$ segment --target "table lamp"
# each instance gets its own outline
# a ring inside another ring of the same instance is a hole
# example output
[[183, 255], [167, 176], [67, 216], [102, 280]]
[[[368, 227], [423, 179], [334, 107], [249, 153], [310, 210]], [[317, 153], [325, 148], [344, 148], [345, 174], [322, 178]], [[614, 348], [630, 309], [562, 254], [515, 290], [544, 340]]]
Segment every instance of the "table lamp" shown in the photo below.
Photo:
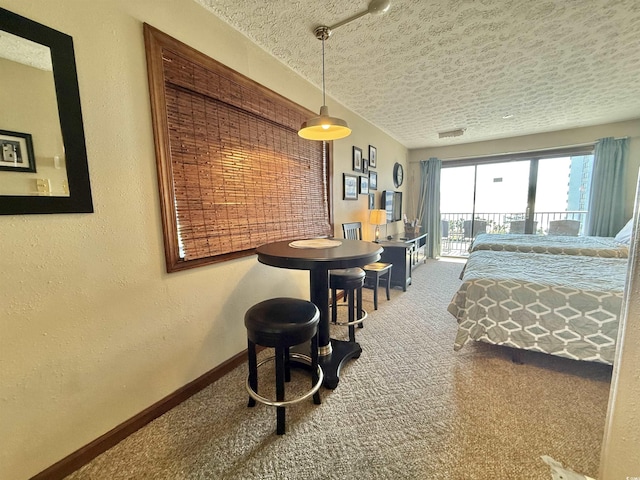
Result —
[[382, 209], [374, 209], [376, 210], [371, 210], [370, 215], [370, 222], [372, 225], [376, 225], [375, 232], [375, 242], [378, 243], [379, 241], [379, 225], [386, 225], [386, 210]]

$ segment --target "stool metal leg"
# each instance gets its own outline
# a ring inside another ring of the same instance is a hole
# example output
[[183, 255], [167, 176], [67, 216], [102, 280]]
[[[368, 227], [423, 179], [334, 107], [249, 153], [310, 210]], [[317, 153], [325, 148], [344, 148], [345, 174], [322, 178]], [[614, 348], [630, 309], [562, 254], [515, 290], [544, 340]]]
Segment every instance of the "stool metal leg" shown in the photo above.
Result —
[[391, 271], [392, 267], [389, 267], [389, 270], [387, 271], [386, 291], [387, 299], [389, 302], [390, 298], [390, 291], [391, 275]]
[[[318, 352], [318, 332], [312, 337], [310, 344], [311, 348], [311, 354], [312, 384], [312, 388], [319, 382], [318, 368], [319, 357]], [[313, 400], [315, 405], [321, 404], [319, 389], [313, 396]]]
[[[277, 401], [284, 401], [285, 391], [285, 348], [277, 347], [275, 352], [276, 358], [276, 397]], [[278, 406], [276, 407], [277, 413], [277, 434], [281, 435], [285, 433], [285, 407]]]
[[375, 281], [374, 284], [374, 294], [373, 292], [374, 300], [374, 310], [378, 310], [378, 289], [380, 277], [380, 274], [377, 270], [374, 274]]
[[[248, 357], [249, 379], [249, 384], [252, 389], [256, 392], [258, 391], [258, 381], [257, 366], [256, 345], [250, 340], [248, 340]], [[256, 400], [250, 396], [248, 403], [248, 407], [254, 407], [256, 404]]]
[[332, 312], [332, 316], [331, 320], [334, 325], [337, 321], [337, 291], [336, 289], [332, 289], [332, 306], [331, 304]]

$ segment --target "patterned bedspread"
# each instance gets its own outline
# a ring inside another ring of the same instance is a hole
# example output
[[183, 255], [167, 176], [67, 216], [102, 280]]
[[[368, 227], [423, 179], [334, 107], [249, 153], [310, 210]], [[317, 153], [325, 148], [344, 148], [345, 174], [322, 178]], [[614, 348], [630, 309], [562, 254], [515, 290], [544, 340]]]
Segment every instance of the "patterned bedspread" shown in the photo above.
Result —
[[471, 340], [476, 340], [576, 359], [613, 364], [619, 319], [626, 275], [627, 259], [564, 255], [550, 255], [512, 252], [477, 251], [469, 257], [461, 286], [453, 298], [447, 310], [457, 318], [459, 325], [454, 347], [457, 351]]
[[616, 242], [613, 237], [578, 236], [557, 236], [522, 234], [488, 234], [484, 233], [478, 235], [470, 247], [470, 252], [481, 250], [508, 251], [514, 252], [593, 256], [611, 258], [627, 258], [629, 252], [628, 245]]

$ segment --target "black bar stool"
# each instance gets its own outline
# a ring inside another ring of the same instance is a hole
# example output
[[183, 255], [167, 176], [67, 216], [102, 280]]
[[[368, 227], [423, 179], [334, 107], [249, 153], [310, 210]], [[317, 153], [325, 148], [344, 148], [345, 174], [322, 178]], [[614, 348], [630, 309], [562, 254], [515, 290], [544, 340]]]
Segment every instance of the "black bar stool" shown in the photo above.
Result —
[[[364, 285], [366, 274], [364, 270], [358, 267], [353, 268], [334, 270], [330, 270], [330, 274], [329, 281], [332, 294], [332, 322], [335, 324], [349, 327], [349, 340], [355, 343], [355, 325], [362, 328], [362, 322], [367, 318], [368, 314], [362, 307], [362, 288]], [[348, 315], [348, 322], [337, 322], [337, 309], [339, 305], [337, 301], [337, 290], [342, 290], [347, 301]]]
[[[257, 401], [264, 404], [277, 407], [277, 435], [285, 434], [285, 407], [313, 396], [314, 404], [321, 404], [319, 390], [324, 376], [318, 361], [318, 336], [319, 310], [312, 302], [291, 298], [274, 298], [259, 303], [251, 307], [245, 314], [244, 320], [248, 338], [248, 360], [249, 372], [246, 387], [250, 397], [248, 407], [254, 407]], [[304, 394], [296, 398], [285, 401], [285, 382], [290, 380], [290, 361], [292, 357], [310, 365], [312, 373], [312, 388]], [[276, 364], [276, 401], [266, 398], [258, 394], [258, 368], [264, 364], [274, 360]], [[257, 364], [256, 344], [275, 349], [275, 354]], [[310, 341], [310, 356], [289, 352], [290, 348]]]

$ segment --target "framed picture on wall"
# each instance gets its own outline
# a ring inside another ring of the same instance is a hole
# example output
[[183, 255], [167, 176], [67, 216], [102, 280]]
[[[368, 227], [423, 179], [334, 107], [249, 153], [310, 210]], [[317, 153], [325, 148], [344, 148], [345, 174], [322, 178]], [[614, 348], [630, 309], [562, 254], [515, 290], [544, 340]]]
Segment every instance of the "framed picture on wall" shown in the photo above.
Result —
[[369, 169], [369, 162], [367, 159], [363, 159], [362, 162], [362, 173], [368, 175]]
[[358, 200], [358, 177], [354, 175], [348, 174], [343, 174], [343, 200]]
[[370, 190], [377, 190], [377, 172], [369, 170], [369, 186]]
[[0, 130], [0, 170], [23, 172], [36, 172], [35, 158], [34, 154], [31, 134]]
[[362, 151], [359, 147], [353, 146], [353, 171], [358, 172], [362, 172]]
[[371, 210], [375, 209], [375, 194], [373, 193], [369, 193], [368, 196], [368, 209]]
[[359, 193], [362, 194], [368, 194], [369, 192], [369, 177], [367, 176], [360, 176], [359, 179]]
[[372, 168], [377, 168], [377, 150], [375, 146], [369, 145], [369, 166]]

